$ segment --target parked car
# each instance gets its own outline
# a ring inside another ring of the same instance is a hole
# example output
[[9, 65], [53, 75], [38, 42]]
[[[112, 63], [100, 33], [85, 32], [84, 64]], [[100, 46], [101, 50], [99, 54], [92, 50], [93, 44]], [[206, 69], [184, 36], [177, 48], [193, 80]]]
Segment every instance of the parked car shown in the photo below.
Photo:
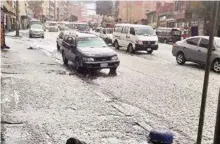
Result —
[[100, 36], [107, 44], [112, 43], [113, 33], [113, 28], [101, 28], [100, 31], [100, 35], [99, 33]]
[[95, 70], [100, 69], [109, 68], [111, 72], [116, 72], [117, 67], [118, 67], [120, 62], [117, 55], [115, 51], [108, 47], [104, 41], [99, 37], [96, 35], [88, 33], [84, 33], [74, 32], [76, 33], [68, 34], [64, 35], [64, 36], [61, 47], [61, 51], [64, 64], [68, 64], [68, 61], [72, 61], [74, 63], [77, 70], [80, 71], [87, 69], [88, 70]]
[[132, 24], [116, 24], [114, 28], [113, 37], [113, 44], [117, 50], [121, 46], [131, 53], [135, 53], [135, 51], [144, 50], [151, 54], [153, 51], [158, 49], [158, 38], [155, 32], [151, 26], [142, 25]]
[[47, 22], [46, 23], [46, 29], [50, 32], [58, 32], [59, 30], [57, 23], [58, 22], [53, 21], [49, 21]]
[[[173, 46], [172, 53], [176, 58], [177, 63], [181, 65], [185, 64], [186, 61], [194, 62], [200, 64], [204, 65], [206, 62], [208, 47], [209, 41], [209, 37], [207, 36], [194, 36], [196, 37], [191, 37], [181, 41], [176, 42]], [[212, 49], [211, 62], [213, 71], [220, 73], [220, 38], [216, 37], [214, 37], [213, 47]]]
[[37, 37], [44, 38], [44, 29], [42, 28], [44, 28], [42, 24], [32, 24], [29, 30], [29, 36], [30, 38]]
[[182, 35], [182, 31], [178, 28], [172, 28], [160, 27], [156, 29], [156, 33], [160, 42], [167, 43], [171, 42], [174, 43], [181, 40]]
[[72, 22], [70, 23], [66, 26], [70, 29], [74, 29], [77, 30], [81, 32], [90, 31], [90, 27], [89, 27], [88, 23], [76, 22]]

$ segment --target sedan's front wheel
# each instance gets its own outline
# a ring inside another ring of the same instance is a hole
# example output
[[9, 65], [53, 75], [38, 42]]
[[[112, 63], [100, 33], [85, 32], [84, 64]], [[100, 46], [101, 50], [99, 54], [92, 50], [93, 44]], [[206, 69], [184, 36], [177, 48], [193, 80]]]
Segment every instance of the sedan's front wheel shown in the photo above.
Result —
[[176, 60], [178, 64], [182, 65], [185, 64], [186, 61], [185, 58], [184, 54], [182, 52], [178, 53], [178, 55], [176, 56]]
[[58, 43], [57, 44], [57, 51], [60, 51], [60, 47]]
[[116, 74], [117, 67], [113, 68], [110, 68], [110, 73], [112, 74]]
[[214, 72], [220, 73], [220, 60], [218, 59], [214, 61], [212, 65], [212, 68]]
[[75, 63], [75, 68], [77, 72], [82, 73], [87, 70], [86, 69], [86, 68], [79, 66], [81, 65], [80, 60], [79, 58], [76, 58]]
[[151, 49], [149, 50], [147, 50], [148, 55], [149, 54], [152, 54], [153, 50]]

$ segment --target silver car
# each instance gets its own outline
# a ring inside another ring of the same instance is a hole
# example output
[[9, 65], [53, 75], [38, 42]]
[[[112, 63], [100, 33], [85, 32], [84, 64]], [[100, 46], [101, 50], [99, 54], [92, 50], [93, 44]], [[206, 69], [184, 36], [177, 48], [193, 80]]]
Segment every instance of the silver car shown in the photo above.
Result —
[[30, 38], [37, 37], [44, 38], [44, 28], [42, 24], [32, 24], [29, 30], [29, 36]]
[[[177, 63], [181, 65], [185, 64], [186, 61], [194, 62], [200, 64], [204, 65], [206, 62], [208, 48], [209, 42], [209, 37], [207, 36], [194, 36], [196, 37], [191, 37], [181, 41], [176, 42], [173, 46], [172, 53], [176, 58]], [[213, 45], [211, 58], [212, 70], [218, 73], [220, 73], [220, 38], [216, 37], [214, 37], [214, 41]]]

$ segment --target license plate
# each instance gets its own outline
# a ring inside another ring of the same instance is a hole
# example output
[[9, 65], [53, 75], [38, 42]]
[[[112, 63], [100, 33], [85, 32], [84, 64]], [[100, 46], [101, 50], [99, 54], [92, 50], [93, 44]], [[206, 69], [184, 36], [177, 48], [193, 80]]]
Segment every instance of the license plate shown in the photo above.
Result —
[[151, 51], [151, 48], [147, 48], [148, 51]]
[[101, 63], [100, 66], [103, 67], [107, 67], [108, 65], [108, 63]]

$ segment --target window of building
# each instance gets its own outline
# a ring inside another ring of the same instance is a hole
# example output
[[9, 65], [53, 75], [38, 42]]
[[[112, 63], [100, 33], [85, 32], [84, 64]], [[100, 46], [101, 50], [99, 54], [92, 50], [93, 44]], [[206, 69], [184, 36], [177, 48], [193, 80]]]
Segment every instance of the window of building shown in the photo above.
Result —
[[192, 39], [187, 39], [186, 41], [188, 44], [197, 46], [198, 44], [199, 38], [190, 38]]

